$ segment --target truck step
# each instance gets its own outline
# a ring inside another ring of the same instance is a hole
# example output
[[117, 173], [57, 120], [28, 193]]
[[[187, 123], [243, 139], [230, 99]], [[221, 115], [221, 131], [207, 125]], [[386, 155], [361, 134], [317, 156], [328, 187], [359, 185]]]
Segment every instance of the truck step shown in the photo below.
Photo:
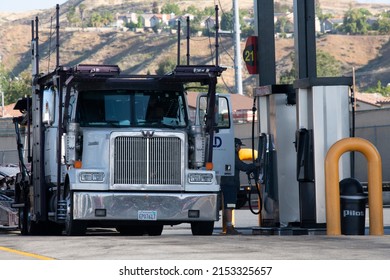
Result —
[[57, 220], [60, 220], [65, 221], [66, 217], [66, 212], [67, 204], [66, 200], [59, 200], [57, 206]]

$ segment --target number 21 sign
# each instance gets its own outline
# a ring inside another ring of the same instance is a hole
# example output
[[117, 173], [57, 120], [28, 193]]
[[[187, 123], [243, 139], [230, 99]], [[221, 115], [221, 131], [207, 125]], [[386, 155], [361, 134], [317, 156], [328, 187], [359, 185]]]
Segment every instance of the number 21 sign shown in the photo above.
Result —
[[246, 65], [247, 69], [250, 74], [258, 74], [257, 63], [257, 36], [249, 36], [247, 39], [244, 51], [243, 52], [243, 58]]

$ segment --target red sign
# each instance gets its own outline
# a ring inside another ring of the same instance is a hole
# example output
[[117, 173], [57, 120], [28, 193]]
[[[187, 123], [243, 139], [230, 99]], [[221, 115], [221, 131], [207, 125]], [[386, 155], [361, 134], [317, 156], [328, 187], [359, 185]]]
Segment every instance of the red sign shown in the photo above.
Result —
[[247, 39], [245, 48], [243, 52], [243, 59], [246, 65], [247, 69], [250, 74], [258, 74], [257, 63], [257, 36], [249, 36]]

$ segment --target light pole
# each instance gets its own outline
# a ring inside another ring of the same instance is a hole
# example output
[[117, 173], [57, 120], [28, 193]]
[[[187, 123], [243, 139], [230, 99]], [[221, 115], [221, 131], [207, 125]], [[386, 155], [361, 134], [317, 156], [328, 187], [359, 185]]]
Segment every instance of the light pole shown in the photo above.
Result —
[[234, 28], [234, 41], [235, 51], [234, 60], [235, 78], [236, 92], [241, 95], [243, 95], [242, 80], [242, 71], [241, 55], [240, 42], [240, 32], [239, 13], [238, 0], [233, 0], [233, 6]]

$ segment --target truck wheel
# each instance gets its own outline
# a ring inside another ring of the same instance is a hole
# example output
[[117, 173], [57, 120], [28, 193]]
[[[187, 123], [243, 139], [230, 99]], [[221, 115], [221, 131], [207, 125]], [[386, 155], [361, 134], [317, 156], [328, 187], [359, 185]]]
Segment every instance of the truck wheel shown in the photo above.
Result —
[[69, 236], [85, 235], [86, 230], [86, 226], [85, 222], [76, 220], [73, 219], [73, 194], [68, 187], [66, 193], [67, 209], [65, 223], [65, 234]]
[[28, 214], [26, 208], [27, 207], [24, 207], [19, 209], [19, 227], [22, 235], [28, 235], [28, 217], [27, 219]]
[[191, 225], [191, 230], [193, 235], [212, 235], [214, 228], [214, 221], [200, 221], [196, 222], [192, 222]]
[[44, 234], [44, 231], [40, 224], [36, 223], [35, 221], [31, 221], [30, 216], [30, 211], [25, 207], [23, 208], [19, 209], [19, 227], [22, 235], [40, 235]]
[[24, 207], [19, 209], [19, 227], [22, 235], [34, 235], [35, 231], [34, 229], [34, 225], [35, 223], [31, 221], [29, 212], [27, 208], [28, 207]]
[[42, 233], [41, 229], [40, 228], [36, 222], [31, 220], [31, 213], [30, 202], [28, 194], [25, 190], [22, 197], [20, 193], [19, 193], [18, 197], [18, 201], [24, 202], [25, 206], [23, 208], [19, 208], [18, 214], [19, 218], [19, 228], [21, 232], [22, 235], [37, 235]]

